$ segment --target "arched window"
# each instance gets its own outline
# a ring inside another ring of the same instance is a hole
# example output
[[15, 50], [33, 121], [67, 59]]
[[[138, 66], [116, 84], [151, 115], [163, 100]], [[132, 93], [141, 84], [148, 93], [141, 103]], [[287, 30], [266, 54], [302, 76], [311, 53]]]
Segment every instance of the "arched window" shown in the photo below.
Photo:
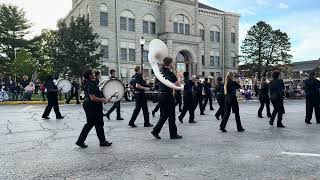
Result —
[[156, 20], [153, 15], [147, 14], [149, 15], [144, 16], [143, 21], [143, 33], [146, 34], [154, 34], [152, 35], [156, 34]]
[[231, 43], [235, 44], [236, 42], [236, 28], [234, 27], [232, 27], [231, 32]]
[[236, 67], [238, 63], [237, 60], [236, 53], [235, 52], [231, 52], [231, 58], [233, 66], [234, 67]]
[[199, 23], [198, 22], [198, 27], [200, 34], [201, 37], [204, 42], [205, 39], [205, 29], [203, 24]]
[[214, 26], [210, 28], [210, 41], [213, 42], [219, 43], [220, 41], [220, 28], [218, 26]]
[[101, 4], [100, 7], [100, 26], [107, 27], [108, 25], [108, 9], [107, 5], [103, 4]]
[[174, 33], [177, 33], [189, 35], [190, 33], [190, 23], [188, 19], [185, 15], [181, 14], [177, 15], [174, 19]]
[[127, 10], [123, 11], [120, 15], [120, 30], [125, 31], [135, 32], [135, 17], [133, 13], [130, 11]]

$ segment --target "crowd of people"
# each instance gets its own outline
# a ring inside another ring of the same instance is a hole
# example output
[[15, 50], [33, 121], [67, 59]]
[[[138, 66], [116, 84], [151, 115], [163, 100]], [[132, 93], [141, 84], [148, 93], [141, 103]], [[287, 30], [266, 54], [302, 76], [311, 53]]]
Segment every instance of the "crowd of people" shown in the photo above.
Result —
[[6, 77], [1, 77], [0, 80], [0, 85], [1, 89], [0, 94], [0, 102], [7, 101], [31, 101], [34, 94], [41, 94], [43, 102], [44, 100], [45, 102], [45, 89], [43, 88], [43, 84], [39, 79], [35, 80], [29, 80], [29, 76], [23, 76], [22, 81], [17, 81], [15, 80], [10, 76]]

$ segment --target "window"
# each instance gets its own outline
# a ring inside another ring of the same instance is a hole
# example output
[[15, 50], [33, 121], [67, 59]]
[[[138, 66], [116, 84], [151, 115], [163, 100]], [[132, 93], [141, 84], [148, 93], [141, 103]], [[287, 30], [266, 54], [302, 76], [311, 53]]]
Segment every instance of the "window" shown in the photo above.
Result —
[[144, 52], [143, 50], [143, 60], [144, 62], [148, 62], [148, 57], [149, 51], [145, 50]]
[[100, 12], [100, 26], [102, 26], [107, 27], [108, 25], [108, 13], [104, 12]]
[[215, 56], [215, 59], [217, 63], [216, 63], [219, 68], [220, 64], [220, 56]]
[[214, 60], [214, 56], [210, 56], [210, 66], [214, 66], [215, 65]]
[[[104, 4], [101, 4], [100, 7], [100, 26], [107, 27], [108, 25], [108, 6]], [[90, 10], [89, 12], [89, 6], [87, 6], [87, 11], [89, 15]]]
[[205, 72], [202, 72], [202, 76], [205, 77]]
[[185, 33], [186, 35], [190, 35], [190, 25], [189, 24], [185, 24]]
[[120, 51], [120, 57], [122, 61], [127, 61], [127, 49], [125, 48], [121, 48]]
[[156, 34], [156, 23], [154, 22], [150, 22], [150, 34]]
[[174, 33], [178, 33], [178, 23], [175, 22], [174, 25]]
[[221, 77], [220, 74], [220, 72], [216, 72], [216, 77]]
[[128, 30], [132, 32], [135, 32], [135, 19], [128, 18], [130, 19], [128, 19], [129, 21], [129, 29]]
[[148, 34], [149, 32], [149, 22], [147, 21], [143, 21], [143, 33]]
[[177, 33], [189, 35], [190, 33], [190, 24], [188, 19], [185, 15], [181, 14], [177, 15], [174, 19], [174, 33]]
[[125, 31], [135, 32], [135, 18], [134, 14], [130, 11], [128, 10], [123, 11], [120, 15], [120, 30]]
[[214, 31], [210, 31], [210, 41], [213, 42], [214, 42]]
[[153, 15], [149, 14], [148, 14], [144, 16], [143, 21], [143, 33], [146, 34], [156, 34], [156, 20]]
[[135, 56], [136, 54], [135, 49], [129, 49], [129, 61], [131, 61], [135, 62]]
[[179, 32], [180, 34], [184, 34], [184, 24], [183, 23], [179, 23]]
[[127, 29], [127, 18], [123, 17], [120, 17], [120, 30], [126, 31]]
[[202, 55], [202, 65], [205, 66], [205, 57], [206, 56]]
[[234, 45], [236, 42], [236, 34], [235, 33], [231, 33], [231, 41]]
[[204, 30], [200, 30], [200, 35], [203, 41], [205, 40], [205, 31]]
[[236, 30], [234, 26], [231, 30], [231, 43], [235, 44], [236, 42]]
[[236, 68], [237, 62], [236, 55], [233, 51], [231, 54], [231, 60], [234, 68], [235, 66]]
[[215, 32], [215, 38], [216, 42], [218, 42], [219, 44], [220, 40], [220, 32]]
[[101, 45], [100, 47], [100, 51], [102, 58], [107, 59], [108, 57], [108, 46], [104, 45]]

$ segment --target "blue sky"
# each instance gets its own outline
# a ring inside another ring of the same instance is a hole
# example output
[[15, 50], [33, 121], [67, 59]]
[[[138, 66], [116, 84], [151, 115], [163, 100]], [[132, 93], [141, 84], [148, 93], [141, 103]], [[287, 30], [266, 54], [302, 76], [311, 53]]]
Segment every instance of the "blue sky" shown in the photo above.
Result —
[[302, 61], [320, 59], [320, 0], [247, 0], [198, 0], [201, 2], [225, 11], [237, 12], [241, 14], [240, 25], [240, 40], [242, 41], [245, 37], [247, 30], [254, 24], [261, 20], [271, 24], [274, 29], [280, 29], [285, 32], [287, 32], [291, 39], [292, 49], [293, 61]]

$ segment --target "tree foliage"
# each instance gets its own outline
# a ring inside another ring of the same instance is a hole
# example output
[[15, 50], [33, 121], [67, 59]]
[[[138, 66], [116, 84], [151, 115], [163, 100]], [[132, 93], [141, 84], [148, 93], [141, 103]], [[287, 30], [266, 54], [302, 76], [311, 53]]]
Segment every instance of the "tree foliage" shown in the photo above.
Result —
[[68, 26], [65, 22], [59, 22], [58, 27], [59, 28], [56, 35], [57, 37], [56, 45], [57, 49], [55, 56], [54, 68], [64, 74], [67, 73], [72, 76], [77, 77], [81, 77], [83, 72], [87, 68], [95, 68], [101, 65], [99, 60], [101, 56], [97, 51], [97, 50], [100, 45], [98, 41], [98, 35], [92, 31], [94, 30], [90, 25], [90, 21], [84, 16], [74, 19], [72, 18]]
[[0, 4], [0, 71], [6, 73], [13, 62], [15, 58], [16, 54], [16, 50], [20, 48], [24, 48], [28, 45], [28, 41], [23, 38], [28, 32], [30, 25], [25, 17], [25, 12], [17, 7], [12, 5]]
[[270, 25], [260, 20], [256, 25], [252, 26], [248, 32], [246, 37], [242, 44], [241, 49], [243, 56], [243, 61], [246, 63], [252, 64], [257, 70], [258, 75], [258, 79], [260, 79], [263, 72], [264, 77], [270, 70], [270, 65], [275, 64], [285, 64], [289, 63], [293, 55], [289, 55], [291, 46], [290, 39], [286, 33], [279, 30], [273, 30]]
[[36, 62], [32, 57], [30, 53], [25, 50], [20, 50], [17, 54], [16, 58], [14, 60], [10, 65], [10, 69], [14, 77], [20, 78], [25, 75], [26, 75], [29, 77], [30, 77], [34, 74], [34, 70], [36, 66]]

